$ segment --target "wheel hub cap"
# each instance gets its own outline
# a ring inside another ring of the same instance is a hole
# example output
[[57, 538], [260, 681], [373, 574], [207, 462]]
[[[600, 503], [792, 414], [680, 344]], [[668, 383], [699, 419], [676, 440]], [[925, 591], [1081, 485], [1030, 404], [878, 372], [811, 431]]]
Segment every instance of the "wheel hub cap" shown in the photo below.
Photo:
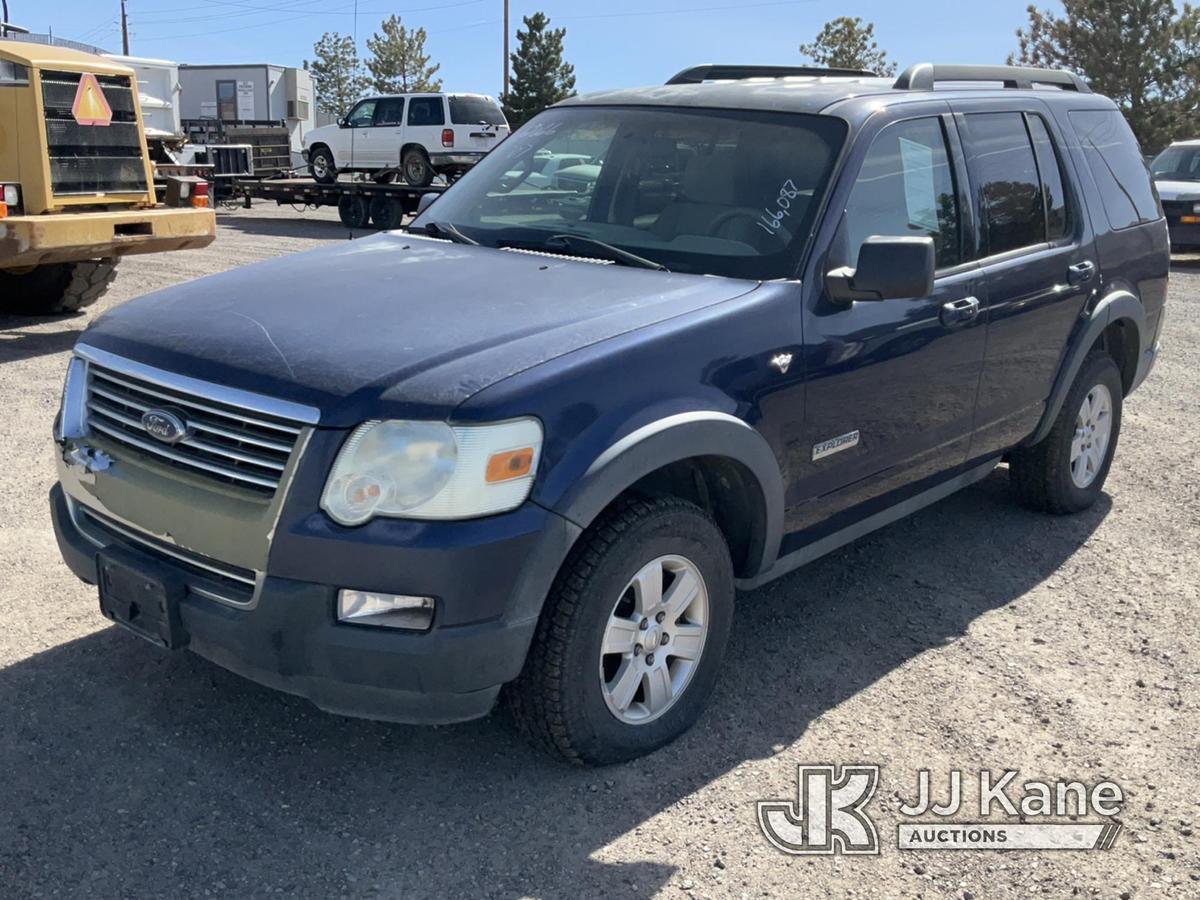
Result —
[[657, 558], [638, 570], [617, 599], [604, 631], [600, 653], [599, 676], [605, 703], [614, 717], [627, 724], [644, 724], [660, 717], [673, 707], [690, 682], [706, 643], [708, 620], [708, 593], [698, 566], [683, 557], [674, 555]]
[[1083, 489], [1089, 487], [1095, 480], [1104, 464], [1111, 438], [1113, 405], [1112, 396], [1108, 388], [1101, 384], [1093, 387], [1086, 396], [1078, 412], [1071, 446], [1070, 465], [1071, 478], [1076, 487]]

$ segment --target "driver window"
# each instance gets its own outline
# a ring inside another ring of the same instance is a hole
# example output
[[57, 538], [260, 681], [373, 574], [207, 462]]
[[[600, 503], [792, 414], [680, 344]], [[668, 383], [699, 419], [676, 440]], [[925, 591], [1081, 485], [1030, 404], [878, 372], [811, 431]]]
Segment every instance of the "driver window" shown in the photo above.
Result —
[[364, 127], [372, 125], [377, 100], [372, 99], [360, 102], [353, 110], [347, 120], [347, 124], [351, 127]]
[[842, 231], [849, 266], [856, 266], [859, 250], [866, 238], [873, 236], [928, 236], [934, 239], [937, 269], [949, 268], [962, 261], [958, 197], [942, 124], [939, 118], [923, 118], [895, 123], [884, 128], [876, 137], [857, 177], [846, 210]]

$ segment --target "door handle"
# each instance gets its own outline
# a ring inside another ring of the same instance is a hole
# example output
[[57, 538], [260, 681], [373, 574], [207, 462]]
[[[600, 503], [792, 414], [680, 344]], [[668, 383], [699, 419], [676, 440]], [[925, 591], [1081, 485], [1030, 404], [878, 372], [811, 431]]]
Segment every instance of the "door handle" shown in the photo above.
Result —
[[940, 318], [943, 325], [950, 327], [954, 327], [966, 324], [972, 321], [978, 316], [980, 309], [980, 303], [978, 299], [972, 296], [951, 301], [944, 304], [941, 309]]
[[1094, 263], [1090, 261], [1084, 261], [1070, 266], [1068, 270], [1068, 280], [1071, 285], [1076, 285], [1085, 283], [1091, 280], [1094, 276], [1096, 271], [1096, 267]]

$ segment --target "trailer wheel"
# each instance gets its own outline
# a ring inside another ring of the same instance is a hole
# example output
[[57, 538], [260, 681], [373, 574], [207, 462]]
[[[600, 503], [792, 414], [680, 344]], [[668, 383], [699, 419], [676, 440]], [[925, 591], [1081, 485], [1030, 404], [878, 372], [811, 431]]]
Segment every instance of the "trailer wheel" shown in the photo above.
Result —
[[334, 184], [337, 180], [338, 174], [332, 154], [326, 147], [320, 146], [311, 150], [309, 162], [309, 170], [314, 180], [321, 184]]
[[362, 194], [342, 195], [338, 204], [338, 211], [341, 222], [348, 228], [357, 229], [368, 227], [370, 218], [370, 206], [366, 198]]
[[23, 315], [50, 315], [74, 313], [96, 302], [105, 292], [115, 276], [117, 261], [116, 257], [76, 262], [51, 264], [36, 267], [26, 272], [0, 271], [0, 308], [5, 312]]
[[370, 218], [374, 227], [383, 230], [393, 230], [398, 228], [402, 225], [404, 213], [402, 204], [396, 199], [383, 195], [379, 195], [372, 198], [370, 205]]
[[405, 179], [409, 185], [416, 187], [427, 187], [432, 183], [435, 174], [428, 157], [422, 148], [412, 148], [405, 153], [402, 162], [402, 166]]

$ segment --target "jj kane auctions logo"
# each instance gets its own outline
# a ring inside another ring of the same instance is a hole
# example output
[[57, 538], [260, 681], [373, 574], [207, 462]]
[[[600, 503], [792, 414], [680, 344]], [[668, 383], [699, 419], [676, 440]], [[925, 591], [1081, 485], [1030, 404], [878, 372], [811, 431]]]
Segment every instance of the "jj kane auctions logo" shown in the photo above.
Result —
[[[1008, 769], [998, 775], [986, 770], [978, 773], [978, 806], [973, 809], [964, 800], [964, 778], [961, 770], [950, 770], [944, 802], [935, 799], [929, 770], [920, 770], [917, 779], [917, 801], [899, 806], [902, 821], [897, 828], [897, 847], [903, 850], [993, 849], [1049, 849], [1066, 850], [1111, 849], [1122, 826], [1109, 818], [1119, 814], [1124, 798], [1121, 787], [1107, 780], [1090, 787], [1080, 781], [1018, 781], [1018, 773]], [[867, 809], [879, 783], [880, 767], [872, 765], [798, 765], [796, 799], [757, 802], [758, 823], [767, 840], [779, 850], [792, 855], [834, 854], [877, 855], [880, 851], [879, 835]], [[984, 821], [947, 821], [951, 817], [975, 813]], [[1090, 817], [1105, 817], [1103, 821], [1082, 821]]]

